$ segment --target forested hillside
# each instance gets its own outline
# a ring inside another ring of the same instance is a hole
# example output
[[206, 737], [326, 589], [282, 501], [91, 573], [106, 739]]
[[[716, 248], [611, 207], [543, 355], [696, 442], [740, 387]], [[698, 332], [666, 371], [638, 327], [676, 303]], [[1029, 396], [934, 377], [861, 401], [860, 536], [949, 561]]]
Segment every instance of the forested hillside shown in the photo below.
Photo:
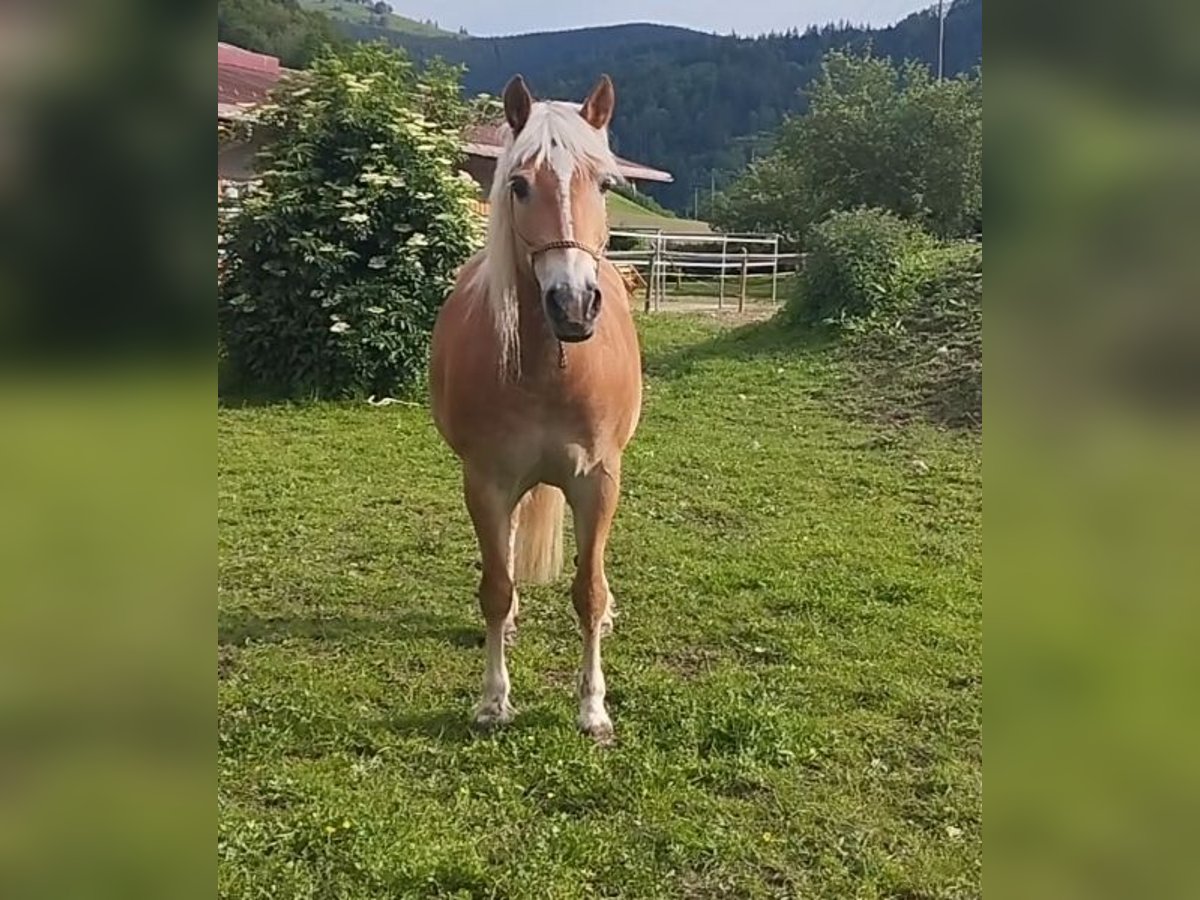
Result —
[[[774, 131], [787, 114], [805, 111], [808, 103], [802, 89], [818, 74], [822, 57], [830, 48], [870, 46], [875, 54], [936, 64], [937, 20], [934, 11], [919, 12], [886, 29], [867, 29], [838, 25], [753, 38], [711, 35], [676, 27], [638, 24], [493, 38], [425, 38], [361, 26], [345, 26], [346, 34], [357, 39], [384, 38], [422, 59], [437, 55], [466, 65], [466, 91], [497, 93], [513, 72], [522, 72], [538, 95], [581, 98], [602, 70], [611, 74], [618, 86], [618, 114], [613, 125], [614, 145], [625, 155], [672, 171], [676, 182], [647, 188], [657, 199], [677, 210], [689, 209], [697, 189], [721, 188], [767, 147], [767, 132]], [[956, 0], [947, 13], [945, 70], [948, 75], [971, 70], [982, 61], [982, 0]]]
[[[384, 39], [422, 60], [437, 56], [466, 66], [465, 91], [497, 94], [511, 75], [521, 71], [539, 97], [582, 98], [600, 72], [609, 72], [618, 86], [618, 113], [613, 125], [613, 143], [621, 154], [673, 172], [675, 183], [646, 188], [660, 201], [677, 211], [689, 210], [698, 189], [703, 193], [729, 185], [752, 159], [762, 155], [785, 115], [807, 110], [804, 88], [819, 72], [821, 59], [830, 48], [872, 48], [873, 53], [899, 60], [914, 59], [935, 65], [937, 48], [937, 18], [931, 10], [911, 15], [889, 28], [868, 29], [839, 25], [750, 38], [714, 35], [671, 26], [636, 24], [490, 38], [455, 36], [429, 37], [362, 22], [334, 22], [344, 36], [357, 40]], [[218, 0], [219, 34], [250, 49], [278, 52], [279, 36], [247, 28], [242, 22], [251, 17], [254, 25], [284, 8], [289, 29], [317, 13], [302, 9], [294, 0]], [[970, 70], [982, 61], [982, 0], [955, 0], [947, 14], [945, 71], [948, 75]], [[306, 38], [298, 51], [286, 47], [285, 62], [302, 65], [310, 42]]]

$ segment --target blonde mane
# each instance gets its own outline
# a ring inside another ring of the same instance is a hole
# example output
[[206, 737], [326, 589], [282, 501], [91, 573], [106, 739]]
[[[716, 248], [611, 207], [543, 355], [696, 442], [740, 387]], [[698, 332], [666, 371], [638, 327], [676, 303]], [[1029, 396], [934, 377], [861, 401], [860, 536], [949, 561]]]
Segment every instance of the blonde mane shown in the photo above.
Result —
[[619, 177], [617, 164], [608, 144], [607, 131], [593, 128], [580, 114], [578, 104], [555, 101], [533, 103], [526, 125], [514, 139], [505, 125], [505, 149], [497, 161], [490, 192], [488, 231], [482, 262], [474, 273], [475, 294], [488, 306], [501, 342], [501, 368], [506, 375], [517, 376], [520, 366], [517, 287], [518, 275], [518, 251], [509, 196], [510, 178], [515, 168], [539, 166], [552, 151], [568, 153], [576, 166], [584, 166], [591, 172]]

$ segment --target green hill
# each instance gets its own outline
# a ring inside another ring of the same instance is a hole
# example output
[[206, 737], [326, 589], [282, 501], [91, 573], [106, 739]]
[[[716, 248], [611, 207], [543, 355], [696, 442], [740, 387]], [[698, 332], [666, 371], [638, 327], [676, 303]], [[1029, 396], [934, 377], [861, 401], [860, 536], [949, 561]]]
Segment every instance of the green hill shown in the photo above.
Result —
[[325, 14], [333, 21], [352, 25], [373, 27], [380, 30], [401, 35], [448, 38], [465, 37], [442, 29], [433, 24], [408, 18], [394, 12], [379, 14], [374, 11], [371, 3], [365, 3], [358, 0], [299, 0], [299, 5], [304, 9]]
[[606, 199], [610, 227], [614, 229], [661, 229], [666, 232], [706, 233], [712, 230], [707, 223], [691, 219], [663, 215], [644, 207], [618, 193], [608, 193]]

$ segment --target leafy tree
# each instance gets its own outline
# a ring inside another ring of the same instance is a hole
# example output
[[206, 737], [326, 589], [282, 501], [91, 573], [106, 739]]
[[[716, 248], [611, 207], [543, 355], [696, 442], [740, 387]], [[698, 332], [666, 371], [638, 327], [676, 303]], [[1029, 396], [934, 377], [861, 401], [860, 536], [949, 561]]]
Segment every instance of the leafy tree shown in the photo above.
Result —
[[228, 267], [219, 287], [218, 324], [233, 377], [245, 388], [281, 394], [331, 396], [391, 391], [421, 375], [433, 320], [453, 282], [454, 273], [478, 241], [476, 218], [469, 204], [475, 188], [457, 170], [461, 132], [472, 111], [459, 95], [459, 70], [433, 62], [420, 72], [399, 53], [371, 44], [317, 58], [311, 71], [285, 81], [259, 123], [270, 137], [261, 161], [262, 183], [250, 191], [225, 234]]
[[796, 240], [831, 211], [867, 206], [879, 207], [917, 222], [939, 236], [963, 235], [978, 227], [982, 219], [982, 77], [935, 81], [924, 66], [913, 62], [897, 68], [890, 60], [833, 50], [825, 59], [820, 77], [809, 87], [810, 105], [808, 114], [790, 119], [780, 128], [773, 152], [725, 192], [715, 211], [716, 222], [727, 229], [777, 230]]
[[707, 211], [707, 218], [729, 232], [750, 232], [759, 231], [782, 234], [793, 243], [799, 240], [801, 230], [794, 209], [785, 202], [784, 198], [796, 198], [801, 190], [798, 173], [788, 165], [782, 156], [773, 154], [751, 164], [745, 174], [715, 198]]

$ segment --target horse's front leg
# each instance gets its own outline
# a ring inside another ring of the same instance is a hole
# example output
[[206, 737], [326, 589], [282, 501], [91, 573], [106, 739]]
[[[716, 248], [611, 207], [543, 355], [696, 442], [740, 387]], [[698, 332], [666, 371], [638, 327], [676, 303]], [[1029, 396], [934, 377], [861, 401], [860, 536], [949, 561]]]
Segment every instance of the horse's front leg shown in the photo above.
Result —
[[611, 623], [609, 590], [604, 568], [604, 555], [608, 536], [618, 501], [620, 478], [620, 461], [619, 457], [600, 463], [590, 473], [573, 479], [568, 487], [567, 496], [573, 511], [578, 550], [576, 575], [572, 587], [572, 597], [582, 630], [583, 653], [579, 684], [579, 727], [600, 742], [612, 737], [612, 724], [605, 706], [606, 685], [601, 662], [601, 637]]
[[516, 600], [512, 575], [510, 538], [515, 497], [506, 485], [499, 485], [485, 475], [467, 470], [464, 480], [466, 503], [475, 528], [482, 559], [482, 573], [478, 593], [480, 605], [485, 621], [485, 652], [486, 656], [482, 698], [475, 710], [475, 721], [479, 726], [490, 727], [510, 722], [514, 712], [509, 700], [510, 683], [505, 660], [505, 637]]

